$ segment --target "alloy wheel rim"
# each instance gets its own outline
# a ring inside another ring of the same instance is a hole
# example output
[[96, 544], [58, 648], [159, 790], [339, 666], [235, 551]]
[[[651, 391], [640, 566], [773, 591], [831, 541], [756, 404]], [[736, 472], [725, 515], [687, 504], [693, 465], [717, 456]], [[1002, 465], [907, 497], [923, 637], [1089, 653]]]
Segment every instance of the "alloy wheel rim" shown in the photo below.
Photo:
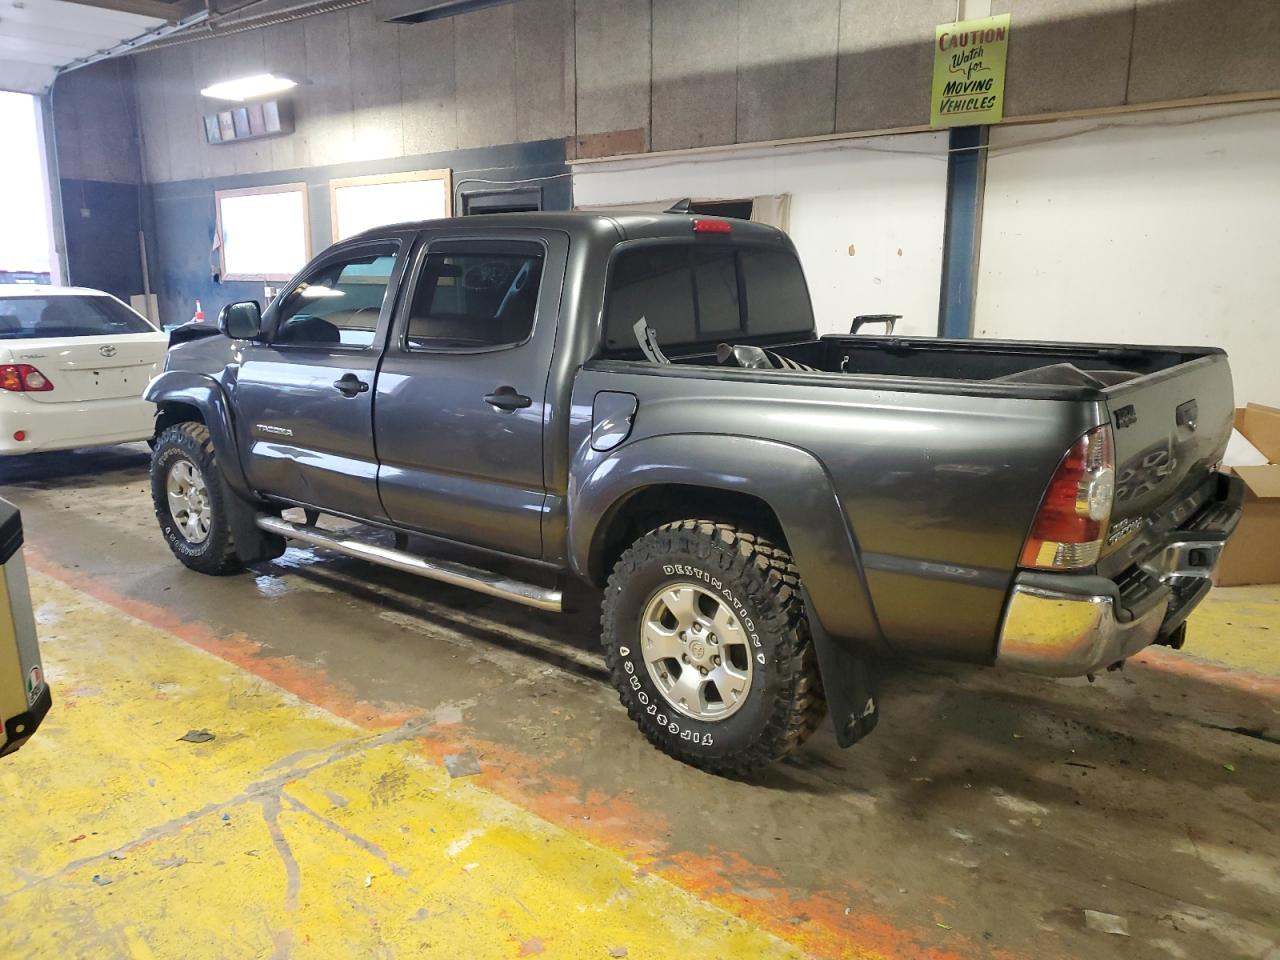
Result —
[[209, 536], [212, 518], [212, 509], [205, 480], [201, 471], [189, 460], [179, 459], [171, 465], [166, 478], [166, 493], [170, 514], [180, 534], [191, 544], [202, 544]]
[[752, 683], [753, 661], [748, 636], [739, 619], [722, 599], [693, 581], [679, 581], [663, 586], [647, 603], [640, 622], [640, 647], [649, 676], [671, 708], [688, 717], [706, 722], [721, 721], [735, 713], [746, 700]]

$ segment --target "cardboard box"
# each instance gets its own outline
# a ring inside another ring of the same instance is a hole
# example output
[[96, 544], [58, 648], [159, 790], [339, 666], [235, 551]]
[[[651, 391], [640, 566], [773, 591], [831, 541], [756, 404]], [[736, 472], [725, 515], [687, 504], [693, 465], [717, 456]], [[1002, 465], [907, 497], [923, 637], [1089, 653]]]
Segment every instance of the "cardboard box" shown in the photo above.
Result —
[[1233, 470], [1246, 484], [1243, 515], [1220, 560], [1213, 577], [1215, 583], [1220, 586], [1268, 583], [1280, 583], [1280, 409], [1252, 403], [1236, 411], [1235, 427], [1270, 461], [1264, 465], [1238, 467]]

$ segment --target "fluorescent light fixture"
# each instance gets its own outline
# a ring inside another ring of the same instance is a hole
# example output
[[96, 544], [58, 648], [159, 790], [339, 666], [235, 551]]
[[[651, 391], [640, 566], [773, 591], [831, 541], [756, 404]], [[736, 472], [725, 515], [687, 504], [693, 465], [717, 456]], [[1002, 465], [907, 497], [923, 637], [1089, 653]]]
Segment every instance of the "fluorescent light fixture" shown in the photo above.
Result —
[[397, 23], [417, 23], [449, 18], [477, 10], [513, 2], [515, 0], [374, 0], [375, 16], [380, 20]]
[[289, 77], [265, 73], [236, 79], [218, 82], [200, 90], [202, 96], [212, 99], [241, 102], [282, 93], [291, 89], [298, 85], [298, 81]]

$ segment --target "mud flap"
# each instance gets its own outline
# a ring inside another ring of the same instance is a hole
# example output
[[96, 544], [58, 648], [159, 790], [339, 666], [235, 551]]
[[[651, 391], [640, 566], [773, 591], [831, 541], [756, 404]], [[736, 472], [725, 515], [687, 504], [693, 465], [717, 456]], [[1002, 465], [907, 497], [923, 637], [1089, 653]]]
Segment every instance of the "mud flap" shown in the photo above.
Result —
[[236, 553], [242, 563], [247, 564], [275, 559], [283, 554], [287, 546], [285, 538], [262, 530], [256, 526], [256, 516], [263, 511], [276, 516], [280, 513], [279, 509], [271, 510], [257, 507], [245, 500], [231, 488], [224, 478], [220, 476], [224, 503], [227, 513], [227, 520], [235, 543]]
[[808, 593], [802, 589], [812, 640], [817, 657], [825, 695], [839, 746], [848, 748], [872, 732], [878, 721], [880, 705], [873, 671], [868, 660], [855, 655], [842, 644], [831, 638], [813, 613], [814, 607]]

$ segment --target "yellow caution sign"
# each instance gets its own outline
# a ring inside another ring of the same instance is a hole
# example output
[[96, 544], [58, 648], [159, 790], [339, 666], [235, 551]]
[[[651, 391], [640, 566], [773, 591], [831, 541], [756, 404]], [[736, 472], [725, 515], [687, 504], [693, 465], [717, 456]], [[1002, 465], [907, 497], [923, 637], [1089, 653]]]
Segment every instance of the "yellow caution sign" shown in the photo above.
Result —
[[931, 125], [935, 127], [965, 126], [997, 123], [1003, 120], [1007, 48], [1010, 29], [1010, 15], [1004, 14], [983, 19], [954, 22], [938, 25], [935, 32], [934, 61], [931, 107]]

